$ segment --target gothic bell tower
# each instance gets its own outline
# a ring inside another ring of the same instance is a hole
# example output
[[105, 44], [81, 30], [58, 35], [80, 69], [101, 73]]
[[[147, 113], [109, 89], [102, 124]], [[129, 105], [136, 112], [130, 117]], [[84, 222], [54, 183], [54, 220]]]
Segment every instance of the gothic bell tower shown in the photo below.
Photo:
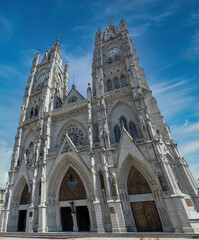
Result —
[[[112, 90], [121, 88], [126, 86], [130, 86], [135, 88], [137, 85], [141, 85], [146, 88], [148, 88], [148, 85], [144, 75], [143, 69], [139, 65], [137, 54], [129, 35], [128, 28], [123, 18], [120, 22], [120, 30], [110, 22], [102, 37], [102, 33], [100, 29], [98, 29], [95, 39], [95, 48], [93, 56], [92, 74], [93, 78], [93, 94], [94, 96], [99, 94], [99, 78], [103, 79], [104, 87], [104, 92], [112, 91]], [[133, 65], [134, 71], [130, 71]]]
[[[93, 56], [92, 73], [93, 95], [96, 102], [96, 109], [94, 109], [93, 122], [98, 125], [100, 145], [103, 150], [100, 152], [101, 160], [101, 165], [93, 160], [93, 174], [94, 182], [101, 181], [101, 186], [104, 185], [106, 194], [107, 204], [111, 214], [106, 216], [106, 222], [110, 219], [112, 226], [112, 231], [125, 231], [126, 227], [130, 231], [136, 231], [139, 226], [132, 222], [132, 216], [124, 214], [119, 226], [114, 218], [114, 211], [121, 216], [122, 209], [127, 207], [123, 204], [121, 208], [120, 200], [129, 194], [121, 184], [121, 175], [119, 178], [117, 168], [120, 161], [125, 158], [126, 154], [123, 149], [127, 149], [127, 145], [132, 146], [126, 152], [130, 151], [133, 157], [140, 151], [145, 157], [145, 165], [147, 169], [152, 168], [157, 178], [157, 182], [158, 190], [154, 195], [156, 199], [156, 193], [159, 191], [165, 199], [169, 196], [172, 199], [174, 195], [176, 202], [175, 209], [183, 206], [183, 198], [191, 198], [196, 209], [198, 209], [199, 200], [197, 196], [197, 186], [191, 175], [189, 168], [184, 168], [186, 162], [177, 148], [176, 144], [171, 137], [170, 130], [163, 118], [151, 91], [148, 86], [143, 69], [140, 67], [138, 58], [133, 44], [130, 38], [126, 23], [123, 19], [120, 22], [120, 30], [110, 22], [103, 34], [99, 28], [95, 38], [95, 47]], [[173, 231], [173, 228], [168, 216], [170, 209], [166, 203], [161, 206], [163, 214], [159, 212], [161, 219], [161, 223], [164, 231]], [[178, 214], [180, 221], [190, 221], [187, 207], [182, 218], [181, 214]], [[96, 191], [96, 195], [98, 199], [98, 207], [100, 206], [103, 214], [105, 207], [100, 201], [100, 194]], [[189, 223], [182, 231], [193, 231]], [[186, 179], [187, 185], [182, 184], [182, 178]], [[146, 148], [149, 153], [146, 154]], [[99, 176], [97, 181], [97, 172]], [[141, 173], [144, 169], [140, 169]]]

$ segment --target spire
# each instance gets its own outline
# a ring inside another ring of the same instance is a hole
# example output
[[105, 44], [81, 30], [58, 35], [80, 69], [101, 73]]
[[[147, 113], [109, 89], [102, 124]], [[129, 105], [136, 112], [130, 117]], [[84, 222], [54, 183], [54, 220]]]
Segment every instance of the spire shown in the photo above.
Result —
[[110, 40], [118, 36], [119, 32], [118, 28], [114, 25], [112, 24], [112, 20], [111, 18], [113, 17], [110, 17], [110, 19], [109, 24], [104, 33], [103, 38], [105, 41]]
[[40, 54], [40, 50], [39, 49], [35, 56], [32, 63], [32, 68], [36, 67], [38, 63]]
[[69, 73], [68, 63], [66, 62], [64, 69], [64, 75], [63, 73], [64, 79], [64, 95], [67, 94], [68, 94], [68, 71]]
[[124, 19], [122, 18], [120, 22], [120, 31], [127, 30], [128, 30], [127, 27], [127, 25]]
[[96, 31], [95, 42], [101, 41], [99, 40], [102, 40], [102, 32], [99, 26], [97, 33]]
[[59, 37], [58, 35], [57, 40], [53, 46], [47, 51], [46, 51], [44, 56], [41, 62], [41, 64], [43, 64], [49, 62], [50, 60], [51, 59], [58, 56], [59, 57], [61, 57], [61, 52], [60, 48], [59, 39], [60, 35]]

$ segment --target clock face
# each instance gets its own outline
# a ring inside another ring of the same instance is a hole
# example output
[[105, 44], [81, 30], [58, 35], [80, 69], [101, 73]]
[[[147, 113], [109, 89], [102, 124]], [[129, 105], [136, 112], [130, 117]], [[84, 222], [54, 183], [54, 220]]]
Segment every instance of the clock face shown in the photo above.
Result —
[[113, 48], [109, 50], [106, 54], [107, 57], [111, 57], [114, 56], [119, 53], [119, 48]]
[[45, 73], [41, 75], [40, 75], [38, 79], [38, 82], [42, 82], [45, 78], [46, 74]]

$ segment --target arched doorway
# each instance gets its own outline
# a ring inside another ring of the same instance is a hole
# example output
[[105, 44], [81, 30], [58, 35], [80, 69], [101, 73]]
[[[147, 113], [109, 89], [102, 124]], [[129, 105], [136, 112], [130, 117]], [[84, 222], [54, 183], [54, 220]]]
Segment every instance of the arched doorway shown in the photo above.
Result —
[[87, 195], [85, 190], [84, 185], [81, 179], [74, 169], [71, 166], [67, 171], [62, 181], [60, 188], [59, 194], [60, 210], [61, 222], [62, 230], [65, 231], [90, 231], [90, 223], [89, 214], [87, 206]]
[[28, 185], [26, 184], [23, 190], [20, 200], [19, 207], [18, 224], [18, 231], [23, 231], [23, 233], [26, 229], [27, 210], [27, 206], [30, 202], [30, 195]]
[[133, 166], [132, 166], [129, 172], [128, 178], [127, 181], [127, 188], [131, 206], [136, 226], [137, 230], [140, 231], [144, 232], [155, 231], [162, 231], [162, 226], [156, 206], [155, 202], [152, 195], [151, 189], [148, 183], [140, 171], [139, 171]]

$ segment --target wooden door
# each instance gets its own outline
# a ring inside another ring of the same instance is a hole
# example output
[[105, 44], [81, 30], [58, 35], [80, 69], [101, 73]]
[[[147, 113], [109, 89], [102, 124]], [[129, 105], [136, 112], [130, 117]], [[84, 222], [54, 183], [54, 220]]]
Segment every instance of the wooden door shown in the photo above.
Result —
[[145, 202], [134, 202], [131, 204], [134, 217], [136, 225], [138, 231], [143, 232], [157, 231], [158, 232], [162, 231], [162, 227], [159, 216], [157, 211], [156, 206], [154, 201], [147, 201]]
[[69, 207], [61, 207], [61, 217], [62, 231], [73, 231], [73, 220], [71, 214], [71, 208]]
[[77, 223], [78, 225], [79, 231], [90, 231], [90, 223], [89, 214], [87, 206], [79, 206], [77, 207], [76, 208]]
[[26, 228], [26, 220], [27, 210], [19, 210], [18, 225], [18, 231], [20, 231], [25, 232]]

